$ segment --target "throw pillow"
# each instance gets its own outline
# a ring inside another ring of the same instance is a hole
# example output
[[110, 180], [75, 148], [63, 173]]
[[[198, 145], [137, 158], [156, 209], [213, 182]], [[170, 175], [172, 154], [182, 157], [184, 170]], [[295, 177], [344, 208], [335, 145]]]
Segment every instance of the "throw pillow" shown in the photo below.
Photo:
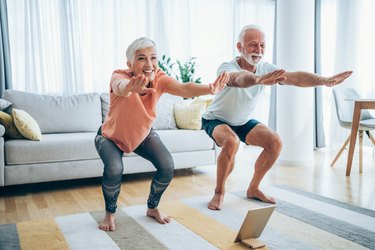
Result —
[[12, 111], [14, 122], [14, 123], [16, 127], [22, 136], [28, 139], [37, 141], [41, 140], [41, 131], [38, 124], [37, 123], [34, 118], [29, 115], [26, 111], [20, 109], [16, 109], [14, 107]]
[[4, 99], [0, 99], [0, 111], [2, 111], [7, 108], [11, 105], [12, 105], [12, 103]]
[[209, 99], [195, 98], [192, 103], [192, 104], [196, 104], [203, 103], [206, 105], [206, 110], [210, 104], [211, 104], [213, 99]]
[[177, 129], [177, 128], [174, 116], [173, 105], [173, 100], [161, 100], [157, 103], [156, 112], [156, 117], [153, 124], [153, 128], [161, 130], [162, 129]]
[[12, 116], [2, 111], [0, 111], [0, 122], [5, 128], [5, 132], [4, 137], [7, 139], [20, 139], [24, 137], [18, 132], [18, 131], [14, 123]]
[[178, 103], [174, 103], [174, 114], [176, 122], [178, 128], [183, 129], [185, 129], [200, 130], [202, 126], [202, 116], [207, 106], [203, 103], [192, 104], [186, 105]]

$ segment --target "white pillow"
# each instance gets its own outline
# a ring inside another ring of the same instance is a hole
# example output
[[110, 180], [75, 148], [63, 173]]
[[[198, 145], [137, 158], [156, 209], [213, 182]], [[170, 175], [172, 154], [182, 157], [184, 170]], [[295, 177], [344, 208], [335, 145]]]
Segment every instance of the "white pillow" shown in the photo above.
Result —
[[157, 103], [156, 112], [156, 117], [153, 124], [153, 128], [159, 130], [165, 129], [163, 130], [172, 129], [177, 129], [177, 128], [173, 112], [173, 100], [161, 100]]
[[183, 129], [200, 130], [202, 127], [202, 116], [206, 108], [206, 104], [204, 103], [199, 103], [186, 105], [179, 103], [175, 103], [174, 106], [174, 114], [176, 122], [178, 128]]
[[34, 118], [31, 117], [26, 111], [19, 109], [17, 109], [13, 108], [12, 113], [13, 118], [14, 122], [15, 125], [20, 134], [24, 137], [31, 140], [40, 141], [41, 139], [41, 131], [38, 124], [37, 123]]

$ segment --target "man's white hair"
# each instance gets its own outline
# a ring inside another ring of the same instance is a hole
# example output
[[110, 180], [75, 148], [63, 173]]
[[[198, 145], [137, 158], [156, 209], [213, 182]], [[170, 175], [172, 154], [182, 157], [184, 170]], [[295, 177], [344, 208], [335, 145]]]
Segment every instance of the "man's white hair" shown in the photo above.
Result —
[[144, 37], [141, 37], [132, 42], [128, 47], [126, 51], [126, 55], [127, 61], [131, 63], [132, 64], [134, 63], [136, 52], [139, 50], [151, 47], [154, 47], [156, 51], [156, 43], [152, 40], [148, 38]]
[[238, 42], [242, 44], [242, 46], [244, 42], [244, 38], [246, 31], [251, 30], [256, 30], [260, 31], [263, 35], [264, 36], [265, 36], [265, 32], [263, 30], [261, 26], [252, 24], [251, 25], [247, 25], [243, 27], [239, 34], [238, 38]]

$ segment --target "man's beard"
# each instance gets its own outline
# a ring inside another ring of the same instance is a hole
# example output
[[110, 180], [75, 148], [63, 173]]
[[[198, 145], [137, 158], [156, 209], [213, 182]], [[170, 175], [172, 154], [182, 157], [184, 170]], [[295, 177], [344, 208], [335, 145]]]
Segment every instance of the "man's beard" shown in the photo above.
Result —
[[[262, 53], [258, 54], [259, 53], [253, 53], [249, 54], [244, 51], [241, 54], [241, 55], [249, 64], [253, 66], [257, 66], [258, 63], [262, 60], [263, 56], [263, 54]], [[256, 56], [260, 57], [258, 61], [254, 61], [252, 57], [252, 56]]]

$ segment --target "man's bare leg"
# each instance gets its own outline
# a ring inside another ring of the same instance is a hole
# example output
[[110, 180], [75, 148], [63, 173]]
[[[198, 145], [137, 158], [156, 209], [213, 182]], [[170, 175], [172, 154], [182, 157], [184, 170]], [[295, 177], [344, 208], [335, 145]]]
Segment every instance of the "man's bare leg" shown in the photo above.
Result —
[[224, 200], [225, 190], [225, 182], [229, 175], [232, 171], [234, 167], [234, 159], [232, 160], [222, 159], [221, 154], [220, 154], [218, 158], [217, 171], [217, 181], [214, 195], [210, 202], [208, 204], [208, 208], [212, 210], [220, 210], [221, 208], [221, 204], [222, 204]]
[[234, 167], [234, 159], [239, 147], [239, 141], [237, 137], [234, 133], [228, 126], [224, 125], [220, 125], [215, 128], [213, 135], [218, 145], [222, 145], [222, 149], [219, 155], [217, 165], [217, 176], [215, 192], [214, 196], [208, 204], [208, 208], [212, 210], [220, 210], [224, 199], [225, 191], [225, 183], [229, 175], [232, 171]]
[[149, 208], [147, 210], [147, 216], [153, 218], [161, 224], [165, 224], [170, 222], [171, 218], [168, 215], [161, 211], [156, 208], [153, 209]]
[[258, 199], [264, 202], [274, 204], [276, 203], [275, 199], [264, 194], [259, 188], [260, 183], [263, 178], [268, 171], [273, 165], [276, 161], [282, 149], [282, 145], [280, 137], [274, 132], [263, 124], [259, 124], [250, 131], [246, 138], [246, 140], [249, 144], [262, 147], [263, 149], [262, 153], [259, 156], [255, 164], [255, 168], [253, 177], [247, 190], [247, 197], [253, 199]]
[[115, 214], [107, 212], [106, 212], [105, 216], [103, 220], [99, 225], [99, 229], [106, 231], [115, 231]]
[[274, 152], [269, 152], [265, 150], [264, 149], [258, 158], [255, 164], [255, 171], [249, 186], [247, 190], [247, 197], [253, 199], [258, 199], [264, 202], [274, 204], [276, 203], [275, 199], [266, 195], [259, 189], [259, 185], [261, 181], [267, 172], [273, 165], [277, 158], [278, 154], [276, 156]]

